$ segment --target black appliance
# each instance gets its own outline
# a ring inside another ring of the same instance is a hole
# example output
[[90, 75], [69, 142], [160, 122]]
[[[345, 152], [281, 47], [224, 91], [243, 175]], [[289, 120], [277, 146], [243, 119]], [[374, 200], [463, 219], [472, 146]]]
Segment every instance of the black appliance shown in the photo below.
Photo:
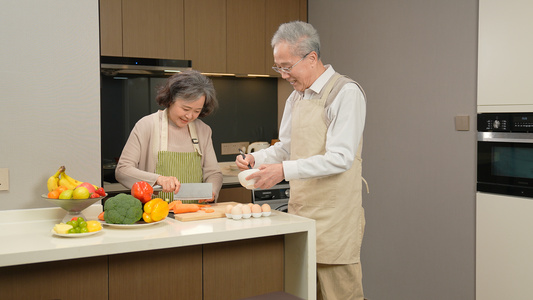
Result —
[[290, 187], [288, 182], [284, 181], [268, 189], [254, 189], [252, 192], [252, 203], [262, 205], [266, 203], [270, 205], [271, 209], [286, 212], [288, 211], [288, 204], [290, 196]]
[[477, 140], [477, 191], [516, 196], [533, 197], [533, 113], [478, 113], [477, 124], [478, 133]]

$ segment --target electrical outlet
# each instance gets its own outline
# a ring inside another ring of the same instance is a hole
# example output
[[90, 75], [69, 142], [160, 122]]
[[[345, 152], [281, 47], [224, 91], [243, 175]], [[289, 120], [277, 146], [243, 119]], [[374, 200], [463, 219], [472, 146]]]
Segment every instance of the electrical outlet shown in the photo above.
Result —
[[9, 190], [9, 176], [8, 169], [6, 168], [0, 168], [0, 191], [4, 190], [5, 191]]
[[239, 149], [244, 148], [245, 152], [246, 152], [247, 147], [249, 146], [249, 142], [236, 142], [234, 143], [221, 143], [221, 155], [239, 154]]

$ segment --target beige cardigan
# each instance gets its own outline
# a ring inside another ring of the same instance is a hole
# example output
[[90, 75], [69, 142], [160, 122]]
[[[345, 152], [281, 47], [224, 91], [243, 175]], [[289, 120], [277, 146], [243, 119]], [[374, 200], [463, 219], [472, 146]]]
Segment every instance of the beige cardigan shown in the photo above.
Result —
[[[160, 175], [154, 173], [156, 166], [156, 154], [153, 149], [152, 142], [160, 139], [160, 136], [155, 138], [153, 128], [156, 116], [162, 122], [164, 111], [161, 110], [153, 114], [144, 117], [138, 121], [130, 134], [116, 167], [115, 176], [118, 181], [127, 188], [131, 188], [134, 183], [143, 180], [154, 186], [157, 179]], [[212, 183], [217, 198], [222, 185], [223, 177], [218, 164], [214, 150], [211, 137], [212, 131], [210, 127], [201, 120], [197, 119], [194, 122], [199, 140], [199, 144], [202, 154], [203, 181]], [[189, 134], [187, 126], [180, 128], [171, 122], [169, 122], [168, 129], [168, 151], [181, 152], [194, 152], [194, 148]]]

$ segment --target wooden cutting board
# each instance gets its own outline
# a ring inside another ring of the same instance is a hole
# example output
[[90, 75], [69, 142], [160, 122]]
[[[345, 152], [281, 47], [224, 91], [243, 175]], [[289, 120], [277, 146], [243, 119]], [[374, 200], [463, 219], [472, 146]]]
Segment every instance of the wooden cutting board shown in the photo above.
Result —
[[204, 211], [192, 212], [186, 213], [174, 214], [175, 219], [179, 221], [185, 222], [190, 221], [201, 220], [226, 217], [225, 214], [225, 210], [227, 205], [236, 205], [240, 203], [234, 202], [223, 202], [211, 204], [211, 208], [215, 211], [211, 213], [202, 212]]

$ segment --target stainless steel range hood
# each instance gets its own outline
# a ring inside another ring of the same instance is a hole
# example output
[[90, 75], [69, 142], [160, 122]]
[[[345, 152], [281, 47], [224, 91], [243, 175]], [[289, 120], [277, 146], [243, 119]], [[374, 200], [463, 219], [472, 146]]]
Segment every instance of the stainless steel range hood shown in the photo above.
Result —
[[192, 69], [192, 62], [189, 60], [178, 60], [162, 59], [140, 58], [122, 57], [110, 56], [101, 56], [100, 63], [101, 61], [101, 73], [107, 76], [111, 76], [131, 74], [150, 75], [163, 75]]

